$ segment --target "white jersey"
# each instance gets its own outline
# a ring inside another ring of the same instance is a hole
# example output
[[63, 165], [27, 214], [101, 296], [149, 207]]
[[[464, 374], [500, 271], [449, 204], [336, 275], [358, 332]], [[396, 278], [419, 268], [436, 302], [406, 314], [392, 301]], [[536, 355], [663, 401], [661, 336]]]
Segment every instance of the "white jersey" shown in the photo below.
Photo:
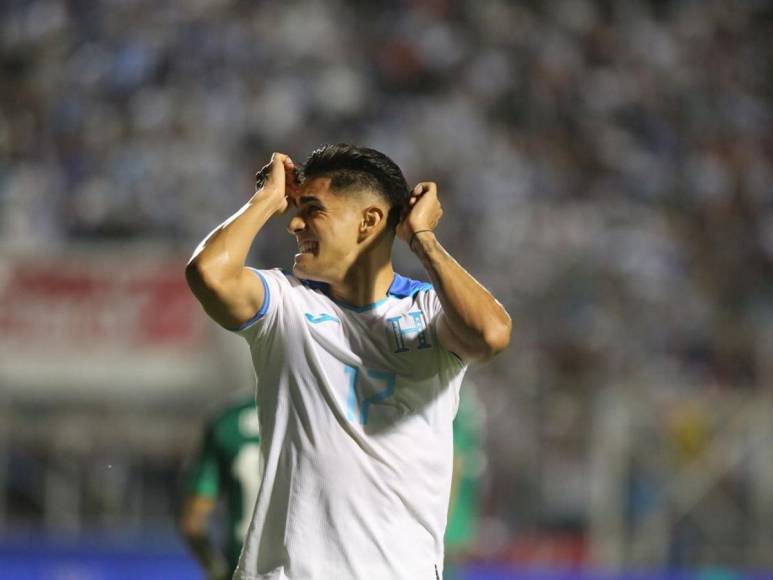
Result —
[[435, 580], [442, 577], [443, 541], [450, 492], [452, 465], [452, 422], [458, 406], [459, 390], [466, 364], [439, 345], [435, 326], [442, 307], [432, 286], [396, 275], [385, 299], [360, 309], [336, 302], [326, 294], [326, 285], [303, 281], [277, 269], [256, 271], [264, 286], [265, 296], [262, 310], [238, 331], [249, 343], [258, 381], [257, 395], [264, 471], [252, 521], [234, 578], [245, 580]]

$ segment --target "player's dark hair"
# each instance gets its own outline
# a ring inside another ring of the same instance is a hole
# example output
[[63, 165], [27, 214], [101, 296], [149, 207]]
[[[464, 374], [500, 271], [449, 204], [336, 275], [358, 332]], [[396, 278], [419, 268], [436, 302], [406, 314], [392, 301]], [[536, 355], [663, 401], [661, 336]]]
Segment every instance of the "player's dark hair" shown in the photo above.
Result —
[[303, 170], [303, 178], [328, 177], [332, 180], [330, 186], [332, 190], [369, 189], [381, 195], [391, 205], [386, 224], [394, 230], [399, 221], [410, 197], [410, 190], [399, 166], [384, 154], [376, 150], [342, 143], [325, 145], [314, 150], [306, 161]]

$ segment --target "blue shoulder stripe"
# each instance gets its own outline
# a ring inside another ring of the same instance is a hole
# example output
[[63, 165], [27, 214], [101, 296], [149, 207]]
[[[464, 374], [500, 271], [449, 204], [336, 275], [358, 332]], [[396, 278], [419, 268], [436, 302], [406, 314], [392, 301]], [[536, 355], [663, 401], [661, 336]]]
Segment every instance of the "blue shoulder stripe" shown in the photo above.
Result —
[[249, 268], [252, 271], [260, 278], [264, 291], [264, 296], [263, 303], [257, 313], [250, 319], [246, 321], [235, 330], [238, 332], [247, 329], [263, 317], [267, 312], [270, 305], [270, 291], [267, 282], [262, 274], [257, 269]]
[[432, 284], [411, 279], [395, 273], [394, 279], [388, 291], [389, 295], [399, 298], [411, 297], [421, 291], [432, 289]]

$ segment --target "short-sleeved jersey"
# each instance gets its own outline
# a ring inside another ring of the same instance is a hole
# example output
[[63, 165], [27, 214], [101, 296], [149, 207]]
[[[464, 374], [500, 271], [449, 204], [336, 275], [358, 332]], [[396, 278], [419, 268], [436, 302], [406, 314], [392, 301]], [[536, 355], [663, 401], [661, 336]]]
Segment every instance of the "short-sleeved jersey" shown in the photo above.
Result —
[[467, 365], [439, 344], [435, 326], [442, 307], [432, 286], [396, 275], [385, 299], [369, 306], [355, 308], [330, 299], [325, 285], [301, 280], [279, 270], [255, 270], [265, 288], [264, 306], [240, 331], [250, 345], [256, 375], [263, 468], [263, 479], [235, 578], [254, 580], [422, 580], [434, 580], [442, 575], [443, 543], [452, 473], [452, 422], [458, 406], [459, 388]]
[[198, 452], [188, 468], [185, 479], [185, 495], [197, 495], [217, 499], [222, 496], [226, 502], [227, 557], [232, 570], [236, 567], [252, 513], [260, 481], [260, 454], [257, 412], [253, 396], [229, 407], [208, 423]]

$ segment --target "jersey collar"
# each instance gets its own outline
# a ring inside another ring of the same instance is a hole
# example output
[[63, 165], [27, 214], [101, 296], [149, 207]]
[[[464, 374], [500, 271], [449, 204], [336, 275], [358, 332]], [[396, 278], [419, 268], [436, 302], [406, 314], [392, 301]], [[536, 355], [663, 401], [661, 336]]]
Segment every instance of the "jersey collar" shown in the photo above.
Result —
[[430, 283], [414, 280], [396, 273], [395, 272], [393, 280], [387, 292], [387, 297], [371, 304], [360, 306], [353, 306], [334, 299], [330, 296], [329, 289], [329, 284], [316, 281], [301, 279], [300, 280], [304, 285], [312, 289], [321, 291], [339, 305], [358, 312], [366, 311], [374, 308], [384, 303], [389, 296], [400, 298], [412, 297], [420, 291], [428, 290], [433, 287]]

